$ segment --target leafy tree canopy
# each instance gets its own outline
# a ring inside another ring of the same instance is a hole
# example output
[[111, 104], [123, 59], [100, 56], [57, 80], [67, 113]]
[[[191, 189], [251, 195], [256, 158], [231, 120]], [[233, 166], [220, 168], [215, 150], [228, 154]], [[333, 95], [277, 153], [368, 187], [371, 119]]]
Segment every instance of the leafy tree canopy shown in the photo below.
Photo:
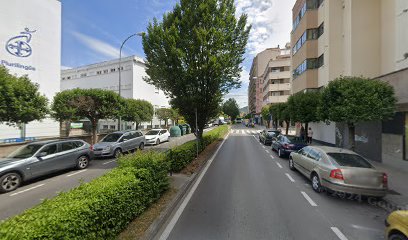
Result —
[[230, 116], [232, 121], [234, 121], [239, 114], [240, 114], [239, 107], [235, 99], [231, 98], [224, 103], [222, 107], [223, 111], [226, 115]]
[[124, 107], [123, 107], [121, 115], [123, 120], [131, 122], [135, 122], [138, 126], [141, 122], [147, 122], [152, 120], [154, 112], [152, 104], [150, 102], [143, 100], [129, 99], [125, 99], [124, 102]]
[[206, 123], [211, 119], [217, 116], [219, 104], [222, 102], [222, 98], [230, 89], [240, 87], [239, 79], [242, 68], [240, 65], [244, 60], [243, 56], [247, 42], [250, 28], [246, 26], [247, 16], [243, 15], [236, 19], [235, 12], [234, 0], [182, 0], [170, 12], [165, 14], [161, 22], [155, 19], [147, 26], [147, 33], [143, 38], [143, 45], [147, 60], [146, 71], [149, 77], [144, 80], [161, 89], [172, 99], [171, 103], [173, 107], [178, 109], [188, 122], [195, 122], [195, 115], [196, 109], [198, 114], [198, 137], [202, 138], [202, 131]]
[[320, 121], [320, 116], [318, 113], [318, 109], [320, 104], [320, 100], [321, 94], [317, 92], [300, 92], [290, 96], [287, 102], [287, 105], [290, 117], [293, 121], [305, 123], [316, 122]]
[[11, 125], [30, 122], [36, 120], [40, 120], [44, 118], [48, 112], [48, 100], [44, 95], [40, 94], [38, 84], [32, 83], [27, 76], [18, 77], [11, 75], [5, 67], [0, 66], [0, 122], [5, 122]]

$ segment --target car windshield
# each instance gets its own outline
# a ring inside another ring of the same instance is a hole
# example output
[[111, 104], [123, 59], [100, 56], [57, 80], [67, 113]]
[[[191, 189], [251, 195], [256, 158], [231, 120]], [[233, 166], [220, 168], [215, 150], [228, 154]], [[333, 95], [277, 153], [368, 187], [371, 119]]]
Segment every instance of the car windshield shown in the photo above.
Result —
[[148, 132], [144, 135], [156, 135], [161, 131], [157, 130], [152, 130]]
[[43, 145], [39, 144], [31, 144], [24, 146], [11, 153], [8, 157], [9, 158], [16, 158], [20, 159], [32, 157]]
[[368, 168], [373, 168], [371, 164], [366, 160], [360, 156], [355, 154], [341, 153], [327, 153], [328, 156], [337, 163], [341, 166], [348, 167]]
[[113, 134], [109, 134], [101, 141], [104, 142], [117, 142], [122, 135], [123, 134], [115, 133], [111, 133]]
[[301, 143], [301, 141], [298, 137], [294, 136], [286, 136], [284, 137], [285, 141], [285, 142], [294, 144], [299, 143]]

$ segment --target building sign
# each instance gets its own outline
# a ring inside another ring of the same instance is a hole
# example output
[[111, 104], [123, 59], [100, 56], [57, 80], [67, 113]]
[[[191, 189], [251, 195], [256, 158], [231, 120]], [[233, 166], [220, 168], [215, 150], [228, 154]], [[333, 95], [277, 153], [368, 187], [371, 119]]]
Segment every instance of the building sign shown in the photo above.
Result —
[[[32, 31], [28, 28], [26, 28], [16, 36], [11, 37], [6, 43], [5, 48], [8, 53], [14, 56], [21, 58], [26, 58], [32, 55], [33, 50], [30, 44], [33, 35], [36, 31]], [[28, 65], [21, 64], [16, 62], [10, 62], [6, 60], [2, 59], [0, 62], [1, 65], [8, 67], [13, 67], [23, 69], [27, 71], [36, 71], [36, 68], [32, 66]]]
[[71, 123], [70, 126], [72, 129], [79, 129], [83, 128], [83, 123]]

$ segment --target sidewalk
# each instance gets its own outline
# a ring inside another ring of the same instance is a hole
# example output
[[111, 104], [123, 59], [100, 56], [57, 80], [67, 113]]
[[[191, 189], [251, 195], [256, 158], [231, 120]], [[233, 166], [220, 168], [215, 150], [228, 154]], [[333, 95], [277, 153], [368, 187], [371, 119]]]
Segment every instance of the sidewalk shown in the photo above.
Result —
[[[369, 203], [379, 206], [390, 212], [394, 211], [399, 209], [408, 210], [408, 172], [403, 169], [398, 169], [392, 166], [383, 163], [370, 160], [370, 161], [374, 166], [376, 168], [380, 171], [385, 172], [388, 176], [388, 182], [389, 192], [383, 201], [373, 201]], [[312, 146], [323, 146], [320, 144], [316, 143], [312, 143]]]

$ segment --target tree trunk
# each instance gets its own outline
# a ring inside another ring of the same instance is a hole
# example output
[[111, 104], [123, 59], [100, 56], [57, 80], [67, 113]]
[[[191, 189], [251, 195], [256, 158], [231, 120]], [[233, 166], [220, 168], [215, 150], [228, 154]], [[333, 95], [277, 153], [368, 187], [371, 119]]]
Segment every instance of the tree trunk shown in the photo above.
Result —
[[352, 123], [348, 123], [347, 126], [348, 124], [349, 136], [349, 146], [350, 150], [355, 151], [355, 125]]
[[289, 121], [285, 121], [286, 125], [286, 135], [288, 135], [289, 127], [290, 122]]
[[98, 121], [96, 120], [92, 120], [92, 144], [95, 144], [97, 141], [97, 125]]
[[305, 124], [304, 139], [307, 143], [308, 140], [308, 131], [309, 125], [307, 121]]

